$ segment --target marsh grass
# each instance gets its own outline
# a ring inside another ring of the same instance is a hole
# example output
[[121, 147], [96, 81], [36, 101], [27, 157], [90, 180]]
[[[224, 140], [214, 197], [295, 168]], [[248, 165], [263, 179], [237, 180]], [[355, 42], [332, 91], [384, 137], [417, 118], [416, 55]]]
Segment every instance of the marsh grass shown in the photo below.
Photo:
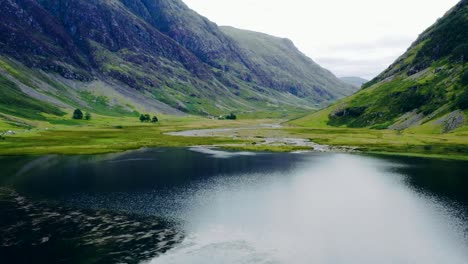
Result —
[[172, 116], [161, 116], [159, 124], [143, 124], [135, 117], [116, 117], [94, 114], [92, 120], [71, 120], [68, 114], [62, 117], [44, 116], [48, 121], [35, 121], [32, 129], [21, 127], [21, 118], [14, 122], [0, 118], [0, 130], [13, 130], [19, 132], [14, 135], [7, 135], [4, 140], [0, 140], [0, 155], [91, 154], [118, 152], [148, 147], [183, 147], [199, 145], [218, 146], [234, 150], [287, 152], [308, 149], [309, 147], [280, 145], [267, 145], [259, 144], [265, 138], [279, 138], [292, 137], [309, 139], [315, 143], [334, 146], [350, 146], [357, 147], [360, 151], [372, 153], [384, 153], [396, 155], [419, 156], [468, 160], [468, 130], [463, 127], [453, 132], [444, 134], [436, 133], [430, 133], [424, 130], [419, 130], [404, 132], [389, 130], [379, 130], [363, 128], [344, 128], [328, 127], [320, 122], [320, 118], [316, 119], [318, 127], [305, 127], [293, 126], [286, 122], [282, 128], [258, 128], [238, 130], [235, 137], [228, 133], [216, 135], [215, 137], [190, 137], [172, 136], [166, 133], [171, 132], [197, 129], [220, 128], [253, 127], [263, 124], [279, 123], [281, 120], [268, 119], [216, 120], [193, 116], [176, 117]]

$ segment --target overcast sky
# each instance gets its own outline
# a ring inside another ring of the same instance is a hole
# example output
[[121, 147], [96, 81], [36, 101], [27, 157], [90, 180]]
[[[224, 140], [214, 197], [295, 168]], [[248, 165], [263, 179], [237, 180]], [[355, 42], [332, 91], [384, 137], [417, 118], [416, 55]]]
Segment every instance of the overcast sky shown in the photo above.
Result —
[[432, 24], [447, 11], [459, 1], [457, 0], [182, 0], [190, 7], [219, 25], [227, 25], [262, 32], [281, 37], [286, 37], [292, 40], [300, 50], [324, 67], [330, 70], [340, 77], [347, 76], [358, 76], [370, 79], [382, 71], [407, 49], [420, 33]]

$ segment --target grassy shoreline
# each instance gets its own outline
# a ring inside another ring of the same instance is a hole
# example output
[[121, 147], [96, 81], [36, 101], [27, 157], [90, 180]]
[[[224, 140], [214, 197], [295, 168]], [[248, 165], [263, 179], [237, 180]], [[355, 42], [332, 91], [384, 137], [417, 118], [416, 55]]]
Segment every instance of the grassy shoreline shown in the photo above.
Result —
[[[305, 146], [260, 144], [267, 138], [299, 138], [308, 139], [316, 143], [335, 147], [346, 146], [354, 146], [363, 153], [461, 160], [468, 160], [468, 131], [464, 130], [447, 134], [437, 134], [405, 133], [389, 130], [354, 129], [329, 127], [309, 128], [288, 125], [283, 127], [274, 128], [270, 127], [258, 127], [262, 124], [279, 123], [283, 120], [266, 119], [262, 120], [252, 119], [232, 121], [222, 120], [215, 120], [192, 116], [182, 117], [162, 117], [158, 124], [144, 124], [132, 117], [119, 118], [102, 116], [95, 116], [92, 121], [85, 121], [75, 122], [66, 118], [49, 122], [36, 122], [34, 128], [28, 129], [21, 127], [7, 127], [19, 131], [14, 135], [7, 135], [4, 140], [0, 139], [0, 156], [23, 155], [44, 155], [51, 154], [68, 155], [113, 153], [144, 148], [162, 147], [216, 146], [229, 150], [287, 152], [311, 149]], [[167, 135], [171, 132], [210, 128], [245, 128], [235, 132], [235, 136], [229, 133], [214, 134], [206, 137], [188, 137]]]

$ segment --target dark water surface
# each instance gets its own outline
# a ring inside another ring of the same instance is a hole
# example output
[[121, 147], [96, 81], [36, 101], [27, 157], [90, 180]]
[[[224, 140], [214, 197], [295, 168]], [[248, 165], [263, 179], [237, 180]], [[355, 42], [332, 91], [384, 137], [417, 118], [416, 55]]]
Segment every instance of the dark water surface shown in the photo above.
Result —
[[365, 264], [369, 263], [439, 263], [468, 264], [468, 162], [395, 157], [385, 157], [329, 153], [259, 153], [227, 152], [200, 148], [190, 149], [150, 149], [117, 154], [88, 156], [0, 157], [1, 176], [0, 181], [0, 261], [5, 263], [28, 262], [33, 255], [36, 260], [28, 263], [137, 263], [141, 262], [162, 263], [353, 263]]

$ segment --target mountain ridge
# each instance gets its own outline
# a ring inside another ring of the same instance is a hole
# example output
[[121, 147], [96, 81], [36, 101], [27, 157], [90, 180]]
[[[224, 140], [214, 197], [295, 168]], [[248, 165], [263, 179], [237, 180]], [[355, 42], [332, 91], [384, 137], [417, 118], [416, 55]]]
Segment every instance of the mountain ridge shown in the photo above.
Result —
[[[318, 108], [356, 91], [316, 64], [307, 65], [308, 76], [297, 76], [288, 68], [279, 69], [270, 63], [257, 64], [258, 57], [247, 56], [249, 48], [226, 34], [214, 23], [196, 13], [179, 0], [98, 0], [91, 2], [75, 0], [66, 1], [52, 0], [6, 0], [0, 9], [3, 18], [0, 24], [0, 75], [13, 82], [9, 89], [21, 90], [25, 95], [37, 101], [60, 108], [80, 107], [103, 114], [125, 113], [132, 116], [139, 111], [152, 111], [174, 114], [188, 113], [206, 115], [215, 115], [238, 110], [248, 112], [293, 110]], [[294, 54], [293, 64], [305, 60], [311, 60], [301, 53], [297, 55], [296, 47], [291, 43], [290, 49], [281, 51], [277, 56], [290, 59], [290, 54]], [[278, 78], [276, 74], [293, 77]], [[267, 43], [273, 46], [278, 43]]]

